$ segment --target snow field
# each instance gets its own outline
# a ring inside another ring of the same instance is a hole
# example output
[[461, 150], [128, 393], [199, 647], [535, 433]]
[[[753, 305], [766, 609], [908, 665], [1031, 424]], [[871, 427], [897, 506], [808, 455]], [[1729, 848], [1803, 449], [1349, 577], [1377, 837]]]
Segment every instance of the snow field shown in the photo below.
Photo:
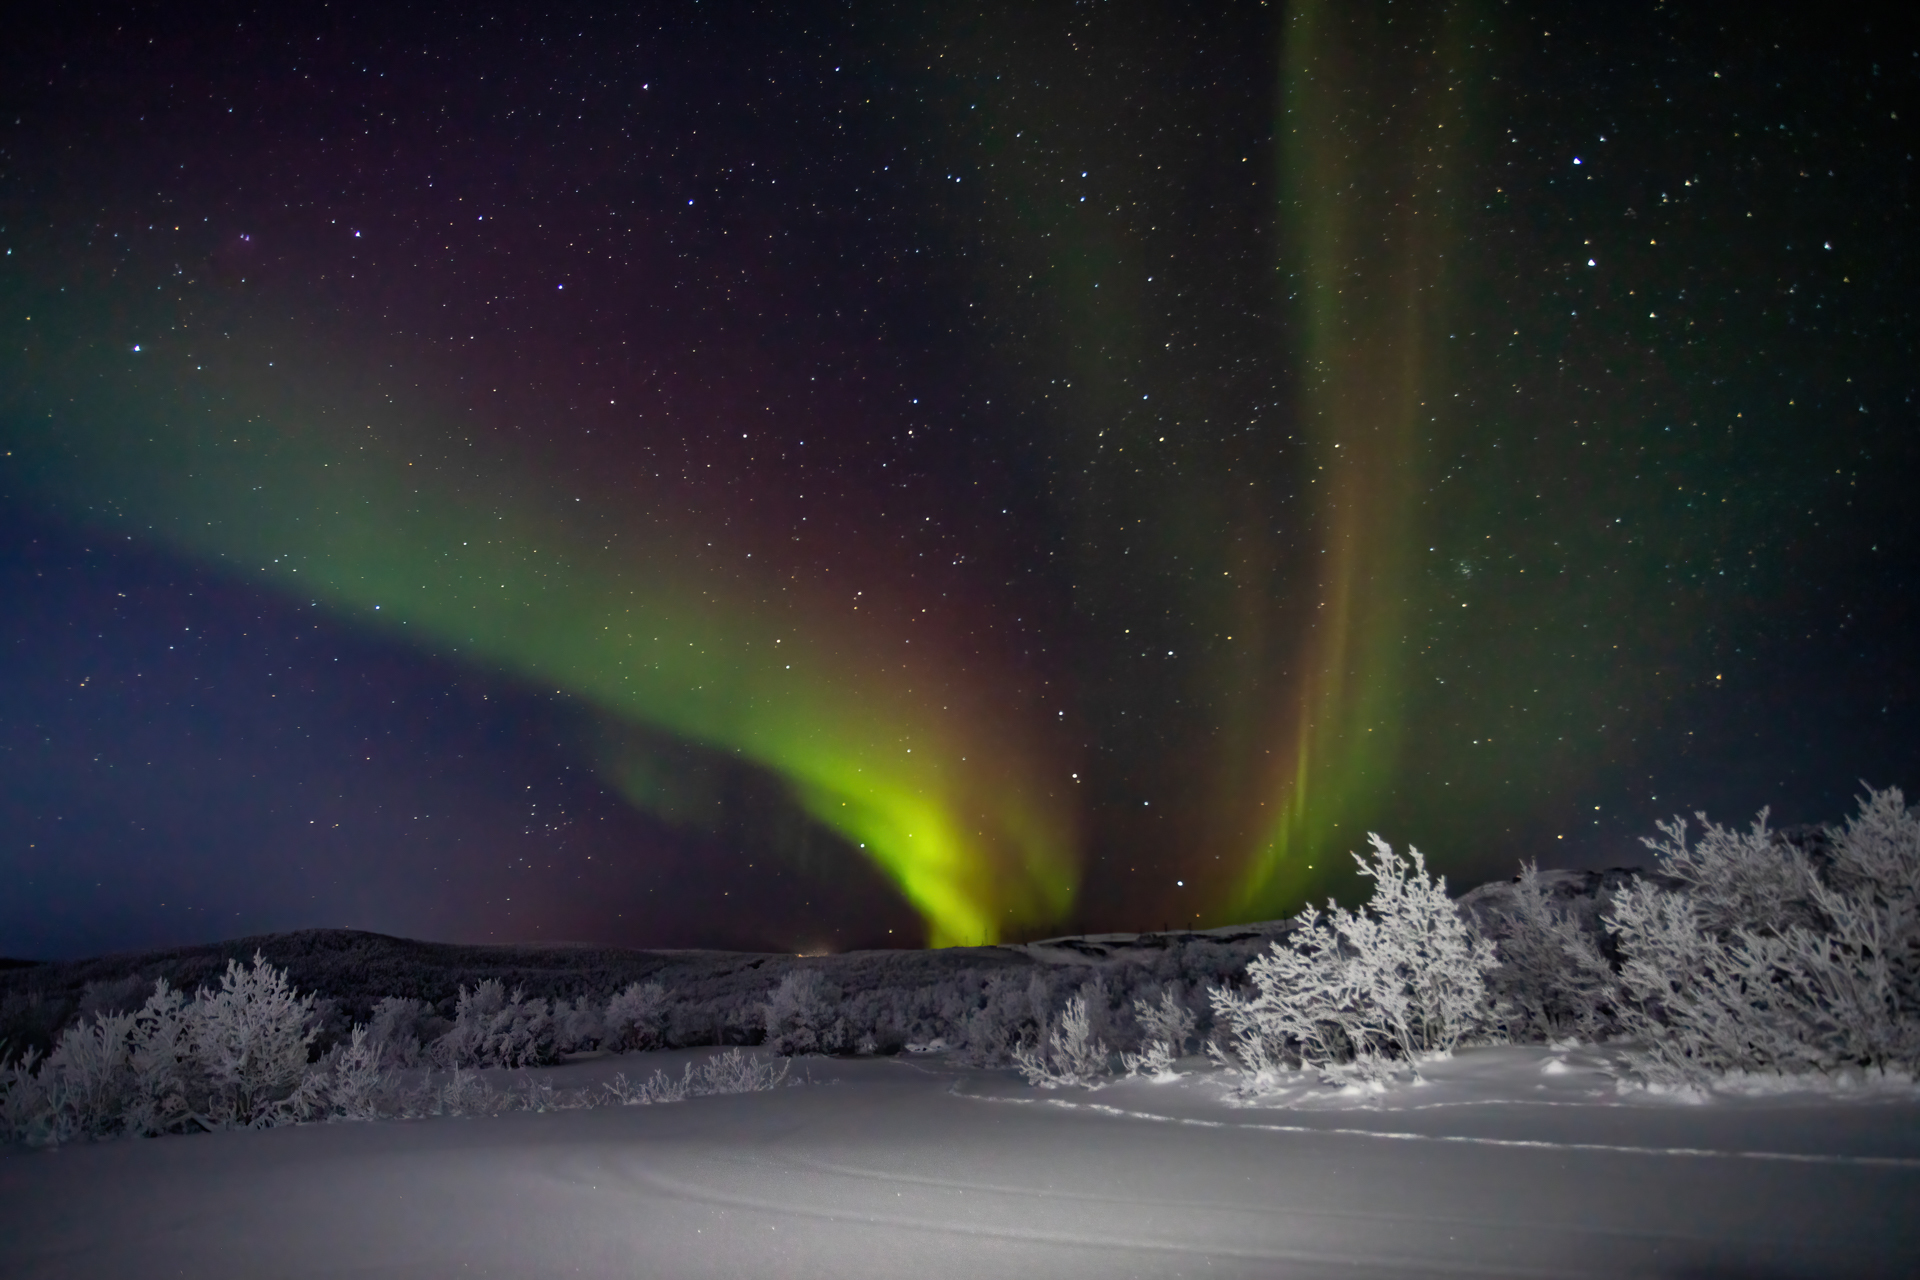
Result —
[[[1007, 1073], [950, 1066], [941, 1058], [797, 1061], [798, 1087], [652, 1106], [219, 1132], [187, 1140], [87, 1144], [0, 1155], [0, 1275], [11, 1277], [602, 1277], [1080, 1277], [1495, 1276], [1901, 1276], [1920, 1258], [1920, 1103], [1910, 1091], [1841, 1101], [1778, 1096], [1697, 1107], [1642, 1093], [1623, 1098], [1599, 1065], [1539, 1047], [1497, 1047], [1425, 1065], [1426, 1084], [1340, 1090], [1310, 1082], [1249, 1103], [1216, 1071], [1196, 1070], [1167, 1083], [1125, 1080], [1098, 1091], [1035, 1092]], [[540, 1074], [560, 1089], [592, 1086], [643, 1057], [678, 1072], [687, 1053], [575, 1063]]]

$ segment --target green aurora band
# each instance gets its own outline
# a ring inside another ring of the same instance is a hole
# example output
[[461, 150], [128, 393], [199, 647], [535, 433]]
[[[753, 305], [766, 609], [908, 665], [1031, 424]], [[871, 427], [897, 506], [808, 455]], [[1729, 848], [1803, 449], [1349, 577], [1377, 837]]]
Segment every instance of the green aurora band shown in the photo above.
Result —
[[[855, 607], [826, 597], [791, 567], [762, 569], [718, 531], [654, 530], [632, 537], [633, 511], [613, 521], [622, 549], [604, 527], [560, 513], [568, 503], [524, 499], [509, 468], [476, 472], [470, 454], [434, 467], [428, 455], [462, 433], [396, 428], [389, 406], [331, 406], [287, 370], [286, 342], [268, 378], [262, 344], [246, 343], [190, 382], [157, 371], [187, 368], [178, 342], [150, 343], [139, 358], [104, 342], [50, 351], [28, 334], [34, 377], [16, 382], [8, 417], [45, 425], [9, 443], [52, 507], [147, 537], [426, 646], [451, 650], [579, 698], [609, 715], [729, 753], [782, 777], [798, 805], [876, 862], [926, 921], [931, 946], [984, 942], [1066, 914], [1075, 888], [1071, 817], [1045, 788], [1040, 744], [1008, 710], [1007, 691], [1019, 683], [971, 655], [964, 662], [869, 584]], [[645, 761], [612, 755], [602, 764], [632, 801], [665, 811]], [[594, 494], [588, 512], [639, 505], [631, 493]]]

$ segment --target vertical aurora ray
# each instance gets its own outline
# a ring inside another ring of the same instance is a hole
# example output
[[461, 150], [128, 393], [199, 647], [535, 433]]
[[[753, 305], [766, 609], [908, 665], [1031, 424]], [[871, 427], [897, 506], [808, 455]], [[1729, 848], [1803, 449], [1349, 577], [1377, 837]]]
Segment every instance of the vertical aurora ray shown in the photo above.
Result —
[[[610, 482], [541, 476], [496, 460], [476, 462], [451, 425], [397, 424], [389, 406], [317, 392], [323, 378], [290, 373], [285, 343], [272, 379], [223, 367], [196, 381], [159, 372], [178, 366], [166, 344], [150, 345], [141, 361], [99, 343], [35, 351], [33, 377], [17, 380], [6, 407], [12, 459], [39, 500], [71, 517], [153, 538], [252, 582], [325, 603], [356, 622], [574, 696], [607, 715], [729, 754], [781, 778], [796, 804], [878, 865], [925, 920], [930, 944], [978, 943], [1067, 914], [1076, 888], [1071, 817], [1047, 790], [1044, 743], [1023, 712], [1016, 677], [985, 656], [914, 624], [904, 598], [869, 580], [856, 608], [793, 563], [779, 563], [739, 528], [709, 527], [674, 510], [672, 494], [626, 492]], [[643, 767], [609, 752], [599, 763], [612, 783], [639, 804], [651, 799]]]
[[[1073, 10], [1007, 6], [985, 24], [952, 10], [914, 59], [941, 69], [929, 126], [951, 142], [948, 163], [969, 177], [946, 198], [974, 201], [987, 249], [969, 257], [1003, 264], [978, 278], [996, 376], [1043, 421], [1046, 465], [1028, 495], [1033, 519], [1058, 533], [1045, 565], [1059, 592], [1054, 625], [1077, 654], [1070, 677], [1084, 771], [1087, 913], [1126, 924], [1218, 923], [1236, 871], [1263, 832], [1274, 684], [1297, 654], [1291, 586], [1300, 573], [1283, 550], [1295, 534], [1292, 427], [1281, 397], [1275, 337], [1283, 327], [1271, 286], [1271, 180], [1245, 130], [1222, 125], [1241, 104], [1219, 85], [1271, 78], [1267, 14], [1253, 9], [1217, 11], [1190, 25], [1152, 8]], [[1255, 136], [1269, 128], [1262, 94]]]
[[[1275, 179], [1254, 172], [1260, 149], [1221, 125], [1206, 84], [1227, 48], [1252, 33], [1225, 16], [1186, 29], [1144, 10], [1059, 18], [1016, 12], [989, 29], [952, 22], [936, 48], [952, 88], [941, 120], [1003, 254], [1017, 265], [992, 277], [1000, 328], [1024, 335], [1001, 358], [1025, 368], [1049, 418], [1049, 515], [1066, 531], [1062, 577], [1090, 652], [1080, 672], [1090, 767], [1089, 859], [1132, 874], [1172, 865], [1192, 897], [1151, 906], [1156, 918], [1221, 923], [1289, 912], [1373, 817], [1392, 779], [1406, 708], [1405, 665], [1429, 415], [1449, 286], [1452, 189], [1470, 19], [1456, 7], [1402, 16], [1392, 6], [1303, 3], [1281, 30]], [[1138, 910], [1097, 875], [1086, 893]]]
[[1410, 549], [1420, 502], [1424, 410], [1441, 378], [1436, 340], [1448, 303], [1448, 252], [1456, 152], [1463, 141], [1464, 16], [1458, 5], [1405, 14], [1387, 8], [1298, 0], [1286, 25], [1280, 139], [1286, 277], [1296, 282], [1303, 327], [1298, 419], [1310, 444], [1308, 491], [1313, 494], [1320, 566], [1310, 596], [1288, 612], [1309, 618], [1291, 698], [1274, 729], [1267, 826], [1224, 910], [1243, 919], [1288, 906], [1356, 833], [1346, 828], [1379, 798], [1394, 768], [1402, 714]]

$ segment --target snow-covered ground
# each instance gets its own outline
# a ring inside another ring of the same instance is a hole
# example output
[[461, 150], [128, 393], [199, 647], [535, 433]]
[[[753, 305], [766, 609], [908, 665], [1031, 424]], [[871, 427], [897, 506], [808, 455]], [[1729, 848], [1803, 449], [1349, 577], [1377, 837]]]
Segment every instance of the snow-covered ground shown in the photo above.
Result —
[[[1122, 1081], [1095, 1092], [1031, 1090], [1009, 1072], [970, 1071], [932, 1056], [795, 1062], [796, 1087], [665, 1105], [295, 1128], [96, 1144], [0, 1155], [0, 1276], [83, 1277], [719, 1277], [1219, 1277], [1483, 1275], [1717, 1277], [1920, 1275], [1920, 1096], [1911, 1088], [1715, 1097], [1703, 1103], [1616, 1090], [1600, 1050], [1474, 1049], [1427, 1068], [1427, 1083], [1345, 1094], [1309, 1082], [1253, 1104], [1235, 1102], [1225, 1076], [1200, 1068], [1172, 1082]], [[602, 1059], [535, 1073], [566, 1089], [706, 1056], [683, 1051]]]

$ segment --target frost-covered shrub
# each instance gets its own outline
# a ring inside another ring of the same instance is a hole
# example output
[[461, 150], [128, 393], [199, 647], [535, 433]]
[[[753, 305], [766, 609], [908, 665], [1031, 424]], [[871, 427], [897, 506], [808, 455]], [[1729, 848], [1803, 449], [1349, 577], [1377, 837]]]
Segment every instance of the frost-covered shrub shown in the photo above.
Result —
[[1157, 1080], [1168, 1080], [1177, 1076], [1174, 1067], [1177, 1058], [1169, 1042], [1161, 1040], [1146, 1041], [1140, 1053], [1122, 1052], [1120, 1056], [1123, 1070], [1130, 1077], [1144, 1077]]
[[1768, 810], [1762, 809], [1746, 834], [1708, 822], [1704, 813], [1695, 813], [1704, 831], [1697, 843], [1688, 843], [1688, 825], [1682, 817], [1656, 825], [1666, 839], [1643, 838], [1641, 842], [1655, 852], [1662, 872], [1682, 882], [1701, 926], [1713, 934], [1755, 925], [1815, 927], [1819, 924], [1813, 898], [1820, 881], [1809, 859], [1797, 845], [1776, 838], [1767, 825]]
[[1492, 936], [1499, 964], [1486, 977], [1495, 1021], [1516, 1041], [1549, 1040], [1575, 1036], [1592, 1041], [1610, 1021], [1610, 998], [1614, 985], [1613, 969], [1594, 939], [1569, 910], [1552, 902], [1534, 862], [1527, 862], [1512, 888], [1512, 910], [1500, 919]]
[[1705, 834], [1691, 847], [1683, 819], [1660, 825], [1665, 841], [1648, 840], [1667, 872], [1686, 882], [1678, 892], [1643, 885], [1620, 895], [1607, 919], [1624, 957], [1616, 999], [1621, 1023], [1639, 1044], [1633, 1060], [1641, 1073], [1654, 1083], [1703, 1085], [1732, 1072], [1793, 1074], [1855, 1068], [1920, 1070], [1920, 1005], [1915, 986], [1920, 966], [1920, 822], [1896, 788], [1864, 796], [1860, 814], [1832, 837], [1832, 863], [1822, 873], [1800, 848], [1768, 832], [1765, 811], [1744, 835], [1700, 819]]
[[1144, 1042], [1165, 1042], [1176, 1057], [1183, 1054], [1194, 1031], [1196, 1020], [1194, 1013], [1181, 1001], [1177, 988], [1171, 983], [1161, 990], [1158, 1004], [1150, 1004], [1139, 998], [1134, 1003], [1136, 1017], [1142, 1029]]
[[436, 1063], [444, 1068], [498, 1066], [517, 1068], [548, 1062], [554, 1056], [555, 1028], [552, 1014], [545, 999], [527, 1000], [519, 987], [508, 994], [499, 980], [489, 979], [481, 981], [472, 992], [460, 987], [454, 1026], [432, 1045], [431, 1053]]
[[606, 1038], [605, 1016], [600, 1007], [587, 996], [581, 995], [572, 1000], [557, 1000], [553, 1006], [554, 1050], [559, 1054], [587, 1051], [599, 1046]]
[[32, 1142], [44, 1112], [41, 1083], [36, 1072], [41, 1060], [37, 1048], [30, 1047], [17, 1058], [4, 1053], [5, 1046], [0, 1046], [0, 1141]]
[[154, 983], [135, 974], [116, 980], [98, 980], [85, 983], [78, 1007], [78, 1013], [81, 1018], [93, 1017], [104, 1014], [131, 1013], [140, 1010]]
[[841, 992], [816, 969], [794, 969], [786, 973], [771, 994], [765, 1009], [766, 1045], [781, 1055], [842, 1052], [851, 1047], [853, 1034], [841, 1010]]
[[1265, 1088], [1293, 1059], [1316, 1068], [1330, 1081], [1379, 1080], [1429, 1054], [1449, 1052], [1486, 1018], [1485, 974], [1496, 965], [1492, 944], [1469, 929], [1446, 893], [1445, 879], [1431, 880], [1417, 848], [1402, 857], [1376, 835], [1369, 835], [1375, 852], [1372, 863], [1355, 854], [1361, 873], [1376, 881], [1369, 907], [1353, 914], [1330, 901], [1327, 917], [1309, 907], [1292, 935], [1249, 964], [1252, 996], [1221, 987], [1209, 993], [1217, 1022], [1227, 1026], [1229, 1042], [1210, 1041], [1208, 1050], [1217, 1060], [1246, 1074], [1251, 1088]]
[[736, 1047], [711, 1057], [691, 1074], [690, 1094], [697, 1096], [733, 1094], [767, 1091], [777, 1087], [786, 1077], [791, 1063], [783, 1062], [776, 1066]]
[[1087, 986], [1071, 998], [1057, 1021], [1048, 1019], [1032, 1039], [1012, 1049], [1012, 1061], [1028, 1083], [1045, 1088], [1065, 1086], [1094, 1087], [1111, 1072], [1109, 1048], [1092, 1033]]
[[1012, 1062], [1015, 1050], [1023, 1044], [1044, 1041], [1053, 1003], [1053, 985], [1050, 976], [1043, 973], [996, 972], [953, 987], [942, 987], [939, 1010], [923, 1033], [928, 1040], [937, 1035], [957, 1047], [961, 1060], [977, 1066], [1003, 1066]]
[[604, 1021], [607, 1046], [616, 1050], [645, 1050], [659, 1047], [662, 1042], [667, 1000], [665, 988], [659, 983], [643, 983], [636, 981], [614, 996], [609, 1003]]
[[1775, 975], [1765, 969], [1769, 940], [1739, 928], [1720, 938], [1703, 929], [1696, 905], [1684, 895], [1642, 885], [1617, 897], [1607, 923], [1617, 934], [1624, 957], [1619, 1003], [1621, 1025], [1639, 1044], [1633, 1059], [1643, 1075], [1658, 1083], [1701, 1083], [1734, 1070], [1802, 1071], [1815, 1066], [1786, 1025], [1788, 1011], [1772, 988]]
[[496, 1089], [480, 1074], [455, 1065], [445, 1081], [436, 1082], [429, 1074], [422, 1089], [410, 1105], [412, 1115], [496, 1115], [515, 1109], [515, 1100], [510, 1093]]
[[605, 1100], [618, 1105], [648, 1105], [683, 1101], [687, 1098], [770, 1091], [786, 1080], [791, 1063], [783, 1061], [776, 1066], [736, 1046], [699, 1064], [688, 1062], [678, 1080], [658, 1069], [648, 1081], [629, 1083], [623, 1071], [603, 1087]]
[[1162, 989], [1158, 1005], [1136, 997], [1134, 1004], [1135, 1015], [1142, 1032], [1142, 1048], [1140, 1053], [1122, 1052], [1121, 1057], [1123, 1069], [1131, 1076], [1143, 1075], [1155, 1078], [1172, 1076], [1174, 1063], [1185, 1051], [1186, 1043], [1194, 1031], [1195, 1015], [1181, 1003], [1174, 987], [1169, 985]]
[[375, 1120], [396, 1110], [394, 1076], [384, 1068], [382, 1046], [372, 1036], [368, 1026], [356, 1024], [352, 1029], [348, 1041], [335, 1046], [314, 1071], [314, 1109], [327, 1117], [359, 1121]]
[[84, 1137], [106, 1137], [120, 1132], [133, 1084], [132, 1045], [136, 1023], [132, 1014], [105, 1014], [67, 1029], [40, 1069], [37, 1081], [38, 1116], [34, 1138], [45, 1143], [60, 1143]]
[[628, 1081], [624, 1072], [616, 1073], [613, 1079], [602, 1087], [608, 1101], [617, 1105], [649, 1105], [683, 1101], [686, 1097], [692, 1068], [690, 1063], [687, 1073], [677, 1080], [667, 1075], [664, 1070], [656, 1070], [651, 1078], [636, 1083]]
[[364, 1029], [364, 1040], [376, 1054], [381, 1065], [396, 1068], [411, 1068], [420, 1065], [425, 1052], [423, 1045], [429, 1009], [422, 1000], [389, 996], [383, 998], [374, 1006], [371, 1019]]

